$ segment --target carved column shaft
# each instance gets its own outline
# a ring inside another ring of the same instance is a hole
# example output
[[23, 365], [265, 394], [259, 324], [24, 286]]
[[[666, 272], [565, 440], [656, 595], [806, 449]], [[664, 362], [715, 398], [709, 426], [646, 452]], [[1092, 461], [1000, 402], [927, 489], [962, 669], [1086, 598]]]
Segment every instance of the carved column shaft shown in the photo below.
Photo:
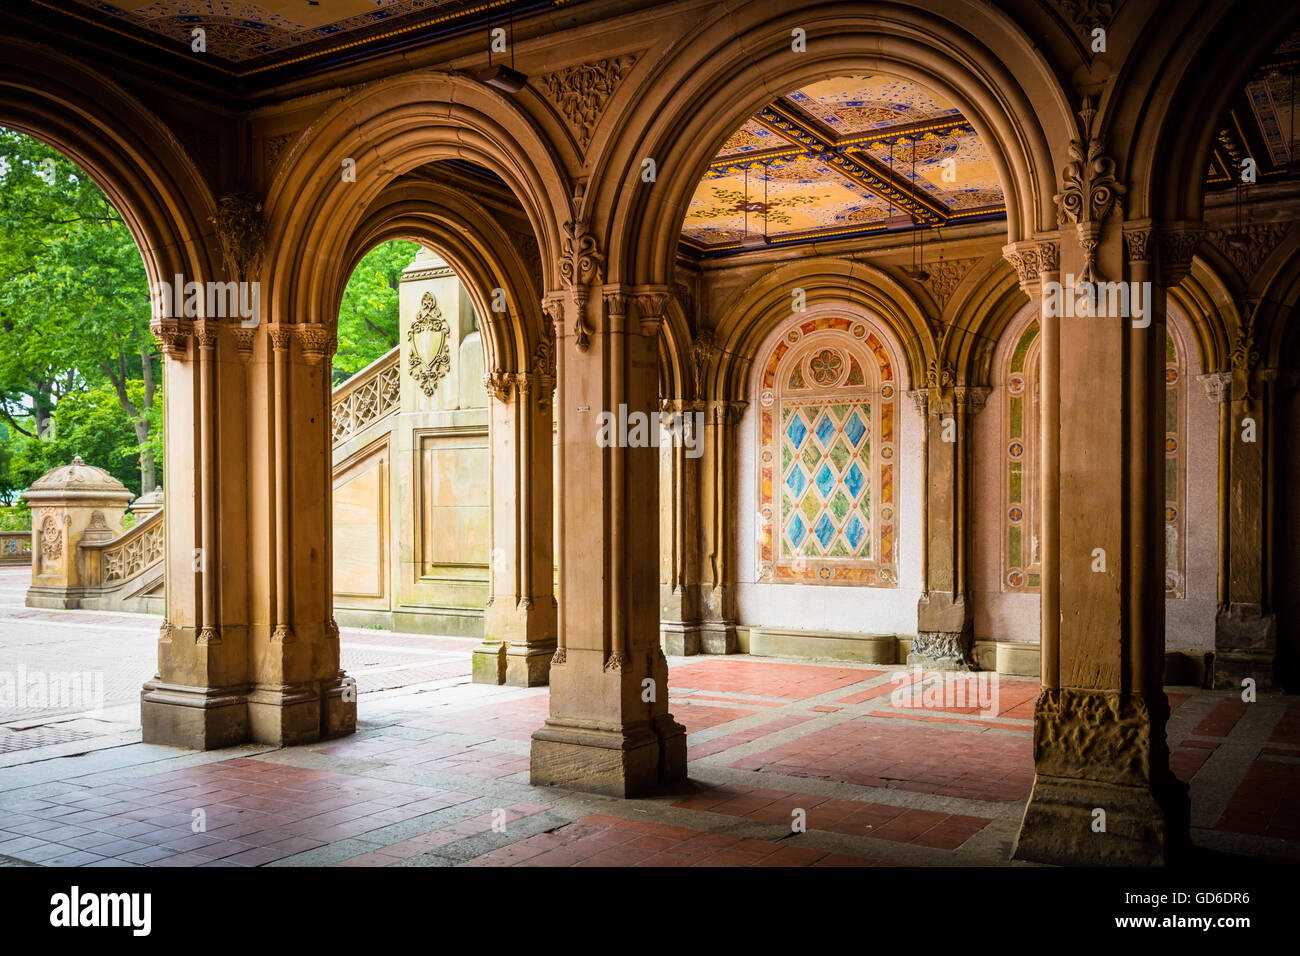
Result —
[[704, 406], [703, 454], [700, 460], [700, 513], [701, 649], [707, 653], [733, 653], [736, 649], [737, 608], [736, 603], [737, 562], [735, 556], [739, 524], [737, 475], [738, 427], [747, 403], [710, 399]]
[[703, 429], [696, 430], [697, 415], [702, 422], [702, 403], [676, 398], [662, 400], [662, 414], [678, 432], [665, 435], [660, 447], [660, 548], [662, 557], [660, 617], [661, 639], [665, 653], [672, 655], [692, 655], [700, 651], [700, 594], [698, 541], [702, 490], [700, 462], [701, 444], [704, 440]]
[[[658, 645], [658, 449], [649, 442], [649, 422], [658, 412], [657, 335], [654, 305], [628, 301], [641, 290], [605, 285], [600, 296], [570, 297], [563, 328], [556, 331], [560, 390], [560, 453], [565, 485], [558, 502], [562, 536], [560, 596], [563, 643], [551, 668], [550, 717], [533, 736], [531, 771], [532, 782], [621, 795], [639, 793], [685, 774], [685, 733], [667, 711], [667, 663]], [[586, 331], [586, 349], [578, 348], [578, 327]]]

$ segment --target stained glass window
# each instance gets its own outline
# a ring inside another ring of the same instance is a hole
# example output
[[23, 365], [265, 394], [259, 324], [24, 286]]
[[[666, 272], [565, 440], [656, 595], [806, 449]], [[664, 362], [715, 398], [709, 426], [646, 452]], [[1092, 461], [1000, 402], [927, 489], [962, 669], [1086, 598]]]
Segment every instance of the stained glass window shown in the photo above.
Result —
[[[1019, 333], [1006, 363], [1003, 450], [1003, 589], [1007, 591], [1036, 592], [1041, 588], [1041, 571], [1038, 540], [1040, 524], [1039, 501], [1039, 322], [1034, 318]], [[1183, 452], [1185, 412], [1184, 368], [1175, 330], [1171, 327], [1166, 338], [1166, 409], [1164, 522], [1166, 546], [1165, 589], [1167, 598], [1184, 598], [1185, 568], [1185, 508], [1186, 464]]]
[[897, 416], [893, 362], [878, 333], [862, 321], [831, 317], [792, 322], [761, 360], [759, 391], [759, 580], [890, 586], [897, 585], [894, 468]]

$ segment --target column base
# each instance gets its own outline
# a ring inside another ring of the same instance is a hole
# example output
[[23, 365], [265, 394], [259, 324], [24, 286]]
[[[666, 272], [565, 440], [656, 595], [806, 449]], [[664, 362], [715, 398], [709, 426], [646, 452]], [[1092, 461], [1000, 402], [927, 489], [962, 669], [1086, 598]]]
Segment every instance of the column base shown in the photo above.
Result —
[[354, 732], [356, 727], [356, 688], [354, 679], [342, 675], [319, 686], [313, 683], [282, 685], [259, 685], [248, 694], [248, 704], [250, 739], [255, 742], [283, 746], [302, 744]]
[[660, 638], [663, 654], [671, 656], [692, 656], [701, 653], [701, 642], [698, 624], [673, 621], [661, 621]]
[[506, 671], [506, 645], [500, 641], [486, 642], [475, 648], [472, 653], [472, 683], [497, 685], [505, 683]]
[[[1161, 801], [1151, 789], [1037, 774], [1012, 853], [1011, 859], [1070, 866], [1162, 866], [1182, 860], [1190, 847], [1188, 791], [1185, 784], [1171, 778], [1168, 793]], [[1101, 824], [1098, 809], [1104, 811], [1104, 831], [1093, 830]]]
[[734, 621], [705, 621], [699, 625], [700, 652], [706, 654], [716, 654], [723, 655], [736, 653], [737, 647], [737, 639]]
[[178, 685], [155, 680], [144, 683], [141, 694], [142, 742], [195, 750], [212, 750], [247, 742], [250, 738], [250, 724], [246, 686], [227, 688], [207, 688]]
[[550, 719], [532, 736], [530, 778], [533, 786], [548, 786], [621, 797], [632, 797], [650, 792], [664, 785], [686, 779], [686, 730], [665, 714], [653, 724], [643, 724], [620, 731], [608, 730]]
[[979, 669], [973, 657], [973, 636], [970, 630], [958, 631], [919, 631], [910, 648], [906, 663], [910, 666], [931, 670], [952, 671], [970, 671]]
[[525, 687], [546, 686], [549, 682], [550, 666], [557, 646], [554, 640], [544, 644], [512, 643], [506, 647], [503, 657], [503, 667], [502, 682], [508, 686]]
[[1216, 648], [1213, 673], [1213, 687], [1217, 689], [1240, 689], [1243, 679], [1250, 678], [1255, 680], [1257, 689], [1264, 690], [1273, 689], [1275, 682], [1277, 643], [1277, 620], [1275, 615], [1262, 613], [1258, 605], [1233, 604], [1220, 608], [1216, 618]]

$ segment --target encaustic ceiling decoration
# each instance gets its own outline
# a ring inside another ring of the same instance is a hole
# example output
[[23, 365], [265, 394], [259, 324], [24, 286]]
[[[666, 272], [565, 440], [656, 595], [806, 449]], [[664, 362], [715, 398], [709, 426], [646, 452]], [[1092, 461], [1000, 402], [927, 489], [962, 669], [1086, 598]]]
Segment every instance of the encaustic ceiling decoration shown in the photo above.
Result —
[[[457, 30], [488, 17], [485, 0], [321, 0], [315, 3], [296, 0], [75, 0], [75, 4], [98, 22], [125, 28], [132, 34], [187, 55], [191, 54], [191, 31], [196, 27], [204, 28], [206, 51], [195, 56], [214, 57], [243, 72], [253, 68], [273, 66], [292, 58], [325, 57], [366, 44], [400, 40], [415, 31], [438, 33]], [[70, 3], [45, 0], [50, 5], [66, 11]], [[503, 7], [496, 12], [502, 17], [507, 13]], [[553, 0], [552, 7], [567, 0]], [[545, 4], [531, 3], [532, 10]]]
[[925, 227], [1004, 216], [1004, 195], [985, 144], [955, 106], [941, 96], [906, 80], [880, 74], [835, 78], [805, 86], [768, 104], [729, 137], [704, 175], [691, 202], [683, 228], [683, 246], [698, 254], [717, 254], [746, 248], [754, 242], [784, 243], [918, 226]]

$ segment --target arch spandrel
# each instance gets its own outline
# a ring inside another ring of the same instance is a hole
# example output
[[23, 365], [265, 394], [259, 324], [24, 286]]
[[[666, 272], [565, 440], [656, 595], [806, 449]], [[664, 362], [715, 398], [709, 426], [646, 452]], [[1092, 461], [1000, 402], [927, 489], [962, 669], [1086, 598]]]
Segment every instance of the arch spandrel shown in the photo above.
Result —
[[[275, 247], [264, 273], [270, 281], [274, 321], [332, 321], [325, 297], [334, 288], [347, 242], [367, 210], [391, 178], [437, 160], [458, 159], [484, 166], [506, 182], [529, 220], [541, 252], [544, 280], [549, 289], [560, 288], [558, 265], [563, 244], [562, 225], [571, 219], [569, 184], [558, 163], [554, 147], [541, 133], [533, 120], [506, 97], [467, 78], [437, 72], [418, 72], [372, 85], [335, 104], [299, 137], [285, 163], [278, 166], [265, 207], [269, 234], [276, 237]], [[342, 182], [342, 160], [356, 159], [356, 182]], [[298, 277], [323, 270], [325, 281], [301, 282]]]
[[[672, 274], [678, 231], [696, 184], [718, 147], [743, 119], [772, 98], [809, 81], [862, 72], [887, 73], [915, 81], [950, 98], [985, 141], [1007, 197], [1008, 230], [1013, 241], [1055, 225], [1055, 170], [1048, 139], [1068, 141], [1059, 134], [1074, 128], [1067, 100], [1040, 54], [1004, 13], [971, 7], [961, 14], [974, 24], [1019, 40], [1019, 55], [1011, 59], [1033, 84], [1020, 83], [1000, 58], [955, 23], [915, 9], [887, 7], [870, 19], [859, 5], [830, 4], [797, 13], [768, 14], [757, 2], [723, 14], [678, 44], [621, 119], [622, 128], [633, 134], [618, 138], [616, 147], [597, 161], [589, 190], [593, 222], [609, 222], [609, 274], [644, 282], [667, 282]], [[816, 40], [803, 55], [790, 53], [791, 29], [812, 22], [819, 23]], [[659, 176], [653, 186], [642, 183], [639, 174], [643, 157], [655, 157]], [[1039, 91], [1033, 101], [1024, 91], [1030, 84]], [[996, 28], [982, 21], [992, 16]]]

